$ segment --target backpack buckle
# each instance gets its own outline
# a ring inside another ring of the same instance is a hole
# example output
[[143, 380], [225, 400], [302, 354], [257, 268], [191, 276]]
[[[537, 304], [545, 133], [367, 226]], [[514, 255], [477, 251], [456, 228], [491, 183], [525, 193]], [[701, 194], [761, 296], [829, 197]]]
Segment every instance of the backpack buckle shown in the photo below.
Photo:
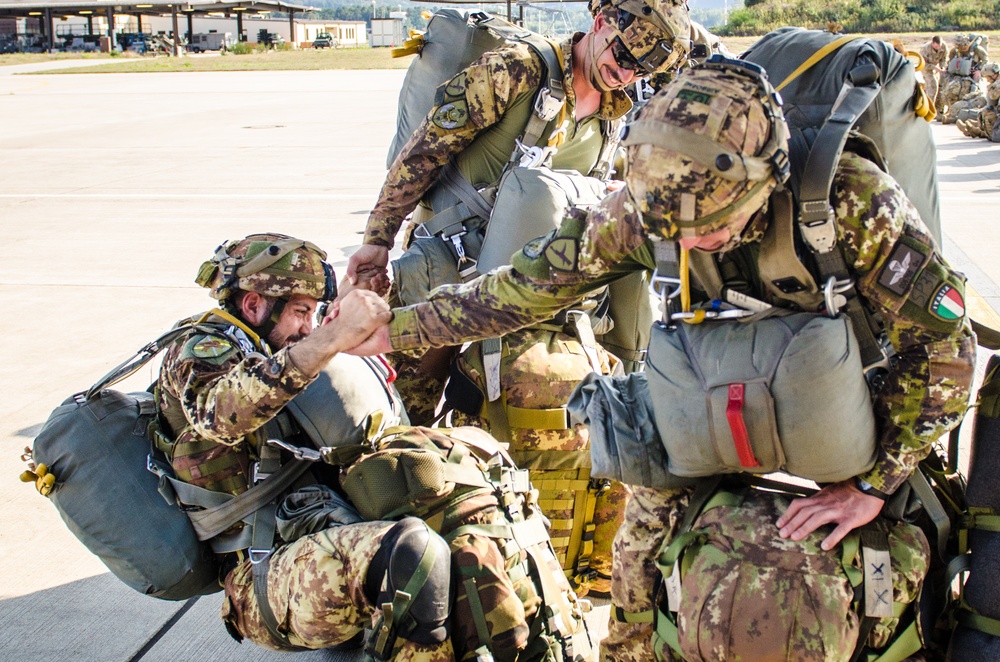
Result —
[[272, 549], [248, 548], [248, 557], [252, 565], [257, 565], [267, 560], [272, 553]]

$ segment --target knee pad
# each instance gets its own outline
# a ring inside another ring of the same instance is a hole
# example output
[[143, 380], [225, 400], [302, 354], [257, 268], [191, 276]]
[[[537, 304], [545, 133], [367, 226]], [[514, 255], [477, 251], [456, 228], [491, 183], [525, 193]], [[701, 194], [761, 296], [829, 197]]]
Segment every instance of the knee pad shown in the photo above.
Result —
[[395, 524], [386, 534], [370, 565], [365, 582], [365, 594], [370, 602], [382, 607], [384, 623], [395, 635], [422, 645], [431, 645], [443, 642], [450, 634], [449, 620], [452, 597], [449, 547], [446, 541], [418, 518], [408, 517]]

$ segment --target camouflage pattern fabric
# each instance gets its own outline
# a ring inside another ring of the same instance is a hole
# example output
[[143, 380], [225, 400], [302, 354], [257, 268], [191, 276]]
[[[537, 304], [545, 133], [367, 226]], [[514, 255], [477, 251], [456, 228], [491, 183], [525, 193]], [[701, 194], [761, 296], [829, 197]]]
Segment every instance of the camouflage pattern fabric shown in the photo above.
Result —
[[[653, 593], [662, 578], [656, 563], [657, 553], [664, 542], [673, 538], [680, 526], [691, 495], [691, 489], [659, 490], [635, 486], [626, 508], [625, 519], [615, 538], [614, 547], [615, 563], [612, 586], [612, 608], [634, 613], [646, 612], [654, 608]], [[600, 656], [601, 662], [650, 662], [653, 658], [652, 643], [653, 623], [628, 623], [618, 619], [612, 613], [607, 637], [602, 641]]]
[[[799, 542], [780, 538], [774, 523], [793, 497], [756, 490], [746, 490], [734, 493], [743, 499], [738, 505], [722, 505], [703, 512], [692, 527], [704, 537], [685, 549], [680, 589], [680, 609], [677, 615], [678, 639], [684, 660], [721, 662], [740, 659], [789, 659], [820, 662], [842, 661], [858, 640], [860, 619], [852, 606], [856, 594], [843, 567], [841, 546], [825, 552], [819, 547], [827, 531], [817, 530]], [[930, 547], [919, 528], [901, 522], [889, 530], [893, 600], [907, 605], [917, 597], [929, 564]], [[899, 618], [883, 618], [879, 622], [869, 641], [879, 647], [888, 643]], [[851, 567], [861, 570], [861, 554], [850, 560]]]
[[[448, 541], [452, 551], [452, 572], [456, 582], [456, 596], [452, 611], [452, 643], [457, 660], [476, 659], [476, 649], [488, 643], [495, 660], [523, 660], [546, 659], [538, 650], [552, 634], [548, 614], [542, 611], [542, 594], [528, 570], [532, 563], [526, 550], [498, 533], [511, 523], [502, 507], [494, 490], [458, 485], [454, 490], [414, 505], [411, 511], [398, 516], [417, 515]], [[402, 432], [393, 431], [391, 442], [379, 446], [380, 450], [395, 449], [427, 449], [431, 443], [447, 455], [457, 443], [460, 435], [489, 436], [477, 428], [458, 428], [450, 434], [447, 429], [409, 428]], [[544, 565], [538, 571], [547, 574], [558, 588], [562, 605], [547, 605], [547, 609], [556, 608], [570, 620], [574, 633], [586, 637], [586, 626], [576, 598], [562, 572], [547, 541], [540, 548]], [[476, 603], [481, 606], [492, 642], [481, 642], [475, 622]], [[529, 517], [531, 502], [511, 502], [507, 508], [516, 522]], [[477, 594], [471, 601], [469, 596], [473, 590]], [[532, 630], [543, 635], [531, 637]]]
[[993, 126], [997, 123], [998, 112], [997, 108], [1000, 101], [1000, 76], [986, 87], [986, 104], [979, 112], [977, 117], [971, 121], [959, 123], [959, 127], [966, 136], [990, 139]]
[[[575, 482], [589, 482], [589, 433], [585, 426], [578, 424], [568, 429], [548, 430], [511, 427], [509, 442], [511, 455], [519, 467], [529, 469], [533, 486], [539, 490], [539, 507], [550, 522], [553, 548], [564, 570], [573, 571], [582, 555], [592, 573], [586, 572], [578, 578], [578, 593], [585, 595], [591, 590], [602, 593], [609, 592], [612, 567], [612, 541], [623, 517], [628, 491], [621, 483], [613, 483], [597, 492], [593, 519], [592, 550], [570, 549], [575, 509], [585, 507], [579, 500], [581, 489], [572, 487]], [[588, 359], [577, 339], [564, 333], [546, 330], [528, 329], [505, 335], [500, 374], [501, 393], [509, 406], [527, 409], [555, 409], [563, 407], [579, 381], [593, 370]], [[479, 358], [471, 363], [464, 354], [458, 358], [458, 366], [485, 394], [487, 389]], [[475, 426], [491, 432], [490, 420], [454, 412], [451, 420], [458, 424]], [[612, 374], [612, 358], [598, 346], [597, 351], [602, 361], [602, 374]], [[480, 352], [479, 345], [473, 345], [467, 352]]]
[[[974, 364], [974, 341], [964, 307], [964, 278], [947, 265], [904, 193], [890, 177], [861, 157], [846, 153], [839, 166], [834, 189], [839, 242], [861, 297], [881, 315], [889, 338], [896, 351], [896, 368], [876, 401], [876, 417], [882, 424], [879, 456], [874, 468], [862, 478], [881, 491], [892, 494], [905, 480], [936, 439], [956, 425], [967, 407]], [[455, 344], [511, 332], [570, 306], [617, 275], [639, 269], [653, 269], [655, 262], [642, 219], [623, 191], [611, 195], [588, 215], [574, 211], [554, 235], [528, 244], [510, 268], [501, 269], [467, 284], [438, 288], [426, 303], [395, 310], [389, 333], [396, 349]], [[574, 246], [574, 268], [560, 269], [548, 262], [545, 247], [555, 241]], [[759, 241], [766, 215], [753, 219], [739, 240], [746, 245]], [[766, 298], [766, 292], [755, 290], [754, 296]], [[906, 259], [911, 246], [915, 253]]]
[[[364, 593], [364, 585], [370, 562], [394, 522], [367, 522], [358, 524], [334, 527], [320, 533], [309, 535], [278, 549], [271, 557], [268, 578], [268, 599], [278, 621], [279, 627], [294, 647], [320, 649], [344, 643], [366, 628], [371, 628], [377, 613], [376, 607], [368, 603]], [[261, 617], [254, 591], [251, 563], [246, 559], [226, 576], [224, 598], [221, 615], [230, 634], [239, 641], [244, 638], [260, 646], [279, 651], [287, 649], [270, 635]], [[425, 646], [398, 638], [394, 661], [447, 662], [454, 659], [449, 640], [437, 646]]]
[[[485, 54], [448, 83], [460, 82], [461, 90], [455, 92], [465, 98], [461, 103], [465, 109], [460, 120], [441, 121], [443, 117], [452, 115], [445, 106], [456, 107], [456, 100], [450, 99], [432, 108], [425, 120], [406, 144], [389, 170], [377, 202], [369, 217], [363, 243], [391, 247], [404, 219], [436, 183], [440, 170], [455, 155], [468, 148], [480, 134], [497, 124], [511, 105], [525, 95], [534, 95], [542, 83], [543, 63], [526, 44], [513, 44]], [[574, 117], [576, 102], [573, 90], [572, 45], [583, 36], [579, 33], [561, 44], [564, 65], [563, 78], [566, 117]], [[624, 92], [617, 90], [603, 95], [598, 114], [599, 118], [611, 120], [624, 116], [632, 106]]]
[[[972, 83], [968, 93], [964, 94], [950, 104], [944, 117], [941, 123], [948, 124], [954, 124], [959, 117], [963, 110], [973, 110], [982, 108], [987, 105], [987, 100], [980, 90], [979, 86], [975, 84], [969, 79], [960, 79], [960, 82], [953, 82], [948, 85], [953, 86], [960, 85], [963, 90], [967, 87], [965, 83]], [[949, 87], [949, 90], [954, 91], [954, 87]]]
[[315, 378], [301, 372], [289, 359], [287, 350], [283, 349], [268, 357], [258, 352], [251, 356], [225, 335], [192, 330], [179, 338], [166, 352], [161, 366], [157, 392], [159, 411], [167, 422], [175, 440], [169, 459], [180, 480], [208, 489], [237, 494], [247, 489], [250, 452], [246, 439], [276, 415], [286, 403], [305, 388]]
[[936, 101], [939, 89], [938, 80], [943, 75], [934, 70], [934, 66], [942, 69], [946, 68], [948, 51], [947, 47], [943, 43], [939, 49], [934, 49], [933, 42], [929, 41], [921, 47], [919, 52], [925, 63], [925, 67], [921, 72], [924, 83], [925, 91], [931, 102], [936, 104]]

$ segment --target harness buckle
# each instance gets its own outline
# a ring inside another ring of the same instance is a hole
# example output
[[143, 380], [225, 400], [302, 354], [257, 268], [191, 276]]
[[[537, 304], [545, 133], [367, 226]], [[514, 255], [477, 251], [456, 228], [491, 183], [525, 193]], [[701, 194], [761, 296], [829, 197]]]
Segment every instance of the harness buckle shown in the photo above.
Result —
[[306, 447], [295, 446], [279, 439], [268, 439], [265, 444], [282, 449], [292, 454], [295, 459], [300, 460], [306, 460], [311, 462], [315, 462], [321, 460], [322, 456], [319, 451]]
[[257, 565], [267, 560], [271, 554], [273, 550], [271, 549], [248, 548], [248, 556], [252, 565]]
[[546, 87], [541, 89], [536, 97], [534, 105], [534, 112], [538, 117], [546, 122], [550, 121], [556, 117], [562, 108], [563, 104], [563, 100], [553, 96], [549, 88]]
[[847, 299], [844, 293], [849, 291], [854, 285], [853, 280], [849, 279], [841, 280], [837, 280], [834, 276], [830, 276], [823, 288], [824, 296], [824, 300], [827, 316], [834, 318], [838, 316], [840, 309], [844, 307], [847, 303]]
[[272, 475], [270, 472], [264, 472], [260, 470], [260, 462], [254, 462], [251, 466], [251, 483], [256, 484], [265, 480]]

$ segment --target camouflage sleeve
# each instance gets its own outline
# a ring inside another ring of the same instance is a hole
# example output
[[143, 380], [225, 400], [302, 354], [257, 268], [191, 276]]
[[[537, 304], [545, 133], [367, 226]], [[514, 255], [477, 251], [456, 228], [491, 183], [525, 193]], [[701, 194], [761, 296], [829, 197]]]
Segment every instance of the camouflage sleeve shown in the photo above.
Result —
[[170, 349], [161, 368], [161, 385], [178, 398], [184, 416], [195, 434], [205, 439], [227, 445], [234, 445], [274, 417], [283, 406], [309, 384], [313, 378], [301, 372], [289, 358], [286, 348], [269, 357], [258, 354], [246, 356], [227, 339], [218, 336], [198, 334]]
[[480, 132], [497, 123], [514, 101], [524, 94], [534, 93], [541, 81], [542, 63], [526, 45], [520, 44], [485, 53], [481, 58], [440, 87], [436, 94], [434, 107], [405, 145], [390, 168], [376, 204], [369, 217], [363, 243], [391, 247], [404, 219], [416, 206], [436, 181], [440, 170], [450, 159], [470, 145]]
[[965, 277], [953, 270], [937, 250], [917, 212], [894, 180], [865, 159], [849, 155], [841, 163], [835, 200], [845, 258], [856, 276], [858, 292], [881, 317], [896, 355], [887, 381], [876, 397], [875, 409], [880, 425], [880, 449], [875, 467], [862, 478], [881, 491], [892, 494], [906, 479], [936, 440], [960, 422], [969, 401], [975, 363], [975, 341], [964, 306]]
[[578, 209], [571, 210], [558, 230], [530, 242], [512, 258], [512, 266], [496, 270], [464, 285], [444, 286], [435, 290], [426, 302], [395, 310], [389, 333], [395, 350], [458, 345], [470, 341], [499, 336], [547, 319], [583, 300], [586, 295], [620, 276], [655, 266], [640, 218], [627, 204], [624, 192], [608, 197], [601, 205], [588, 213]]

